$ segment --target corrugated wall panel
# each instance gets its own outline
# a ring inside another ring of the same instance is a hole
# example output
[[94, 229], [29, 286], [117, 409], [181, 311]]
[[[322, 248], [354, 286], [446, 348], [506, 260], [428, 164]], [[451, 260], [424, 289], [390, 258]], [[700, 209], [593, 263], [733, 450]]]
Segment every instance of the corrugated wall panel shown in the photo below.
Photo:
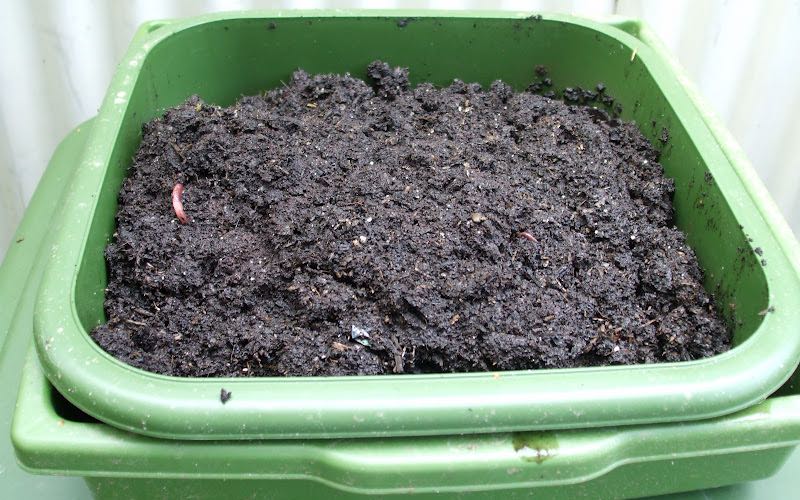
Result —
[[4, 252], [12, 233], [57, 142], [74, 126], [95, 114], [115, 66], [137, 26], [144, 20], [194, 15], [206, 12], [258, 8], [366, 8], [502, 9], [533, 12], [552, 11], [598, 16], [614, 13], [642, 18], [659, 34], [742, 145], [795, 230], [800, 235], [800, 120], [793, 118], [800, 110], [800, 0], [779, 0], [760, 2], [749, 0], [677, 0], [668, 2], [639, 0], [281, 0], [131, 0], [124, 2], [105, 0], [13, 0], [5, 5], [0, 21], [0, 177], [0, 257]]

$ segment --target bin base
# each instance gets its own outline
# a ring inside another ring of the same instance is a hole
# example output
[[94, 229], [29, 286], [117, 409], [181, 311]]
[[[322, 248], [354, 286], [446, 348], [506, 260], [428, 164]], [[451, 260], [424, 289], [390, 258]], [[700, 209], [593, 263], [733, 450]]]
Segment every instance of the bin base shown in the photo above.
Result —
[[577, 498], [610, 499], [635, 498], [718, 487], [770, 477], [779, 470], [793, 451], [793, 446], [755, 452], [737, 453], [704, 457], [693, 457], [623, 465], [589, 481], [577, 484], [553, 486], [436, 493], [426, 492], [421, 493], [407, 492], [394, 494], [351, 491], [345, 491], [313, 480], [234, 480], [127, 478], [92, 477], [85, 480], [96, 499], [146, 500], [180, 498], [189, 499], [245, 499], [264, 498], [275, 499], [324, 498], [328, 500], [372, 497], [381, 498], [400, 496], [411, 496], [416, 499], [456, 497], [474, 499], [526, 498], [571, 499]]

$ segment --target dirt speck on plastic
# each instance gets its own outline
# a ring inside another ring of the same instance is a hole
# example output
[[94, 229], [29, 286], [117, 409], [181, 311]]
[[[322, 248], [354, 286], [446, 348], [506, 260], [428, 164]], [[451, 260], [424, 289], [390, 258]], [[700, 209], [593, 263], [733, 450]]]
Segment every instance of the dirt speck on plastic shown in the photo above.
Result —
[[[487, 88], [457, 80], [442, 90], [426, 83], [410, 88], [407, 70], [376, 62], [369, 66], [370, 83], [349, 76], [296, 74], [284, 85], [261, 96], [245, 97], [229, 108], [215, 107], [195, 97], [144, 126], [142, 143], [120, 192], [116, 235], [106, 250], [109, 276], [105, 307], [109, 322], [94, 329], [91, 336], [104, 349], [125, 362], [150, 371], [179, 376], [258, 376], [431, 373], [570, 367], [691, 360], [728, 350], [730, 337], [702, 284], [702, 273], [682, 233], [673, 226], [673, 182], [664, 176], [657, 152], [635, 126], [582, 103], [593, 100], [617, 107], [602, 86], [596, 92], [570, 88], [565, 103], [529, 91], [517, 92], [499, 80]], [[169, 195], [177, 182], [184, 186], [181, 202], [189, 223], [180, 224]], [[533, 90], [552, 92], [544, 70], [532, 71]]]
[[512, 446], [519, 457], [524, 461], [540, 464], [558, 454], [558, 441], [554, 433], [546, 431], [542, 432], [530, 432], [514, 433], [512, 437]]

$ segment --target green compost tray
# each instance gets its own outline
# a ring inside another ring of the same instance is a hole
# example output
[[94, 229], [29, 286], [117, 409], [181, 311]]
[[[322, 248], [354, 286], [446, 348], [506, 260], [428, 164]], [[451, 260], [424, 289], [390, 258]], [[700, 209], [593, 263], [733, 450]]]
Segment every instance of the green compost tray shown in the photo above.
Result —
[[[32, 473], [68, 476], [31, 479], [4, 458], [3, 491], [12, 499], [35, 492], [50, 498], [85, 498], [87, 493], [73, 480], [83, 476], [96, 497], [125, 499], [186, 498], [317, 498], [390, 497], [390, 491], [417, 498], [442, 497], [443, 491], [460, 498], [579, 497], [618, 498], [712, 487], [767, 477], [777, 470], [800, 436], [800, 396], [794, 377], [766, 401], [740, 413], [706, 421], [617, 428], [492, 435], [315, 440], [281, 440], [206, 442], [156, 439], [122, 431], [92, 419], [68, 403], [46, 379], [33, 352], [24, 355], [32, 334], [33, 300], [52, 241], [47, 214], [60, 204], [59, 200], [93, 123], [87, 123], [68, 137], [57, 150], [15, 237], [21, 241], [12, 246], [0, 270], [0, 294], [18, 305], [11, 315], [0, 314], [0, 335], [9, 330], [0, 355], [0, 369], [7, 387], [14, 391], [22, 378], [17, 405], [11, 397], [1, 400], [3, 428], [15, 406], [12, 438], [20, 466]], [[693, 498], [763, 498], [764, 490], [745, 486], [689, 494]], [[785, 496], [796, 485], [785, 480], [771, 492]]]
[[[302, 12], [298, 13], [248, 12], [148, 23], [139, 30], [113, 79], [68, 192], [35, 309], [34, 330], [37, 349], [45, 375], [72, 404], [101, 421], [131, 432], [162, 438], [205, 440], [414, 436], [581, 428], [705, 419], [738, 411], [762, 401], [785, 382], [800, 360], [800, 292], [797, 243], [750, 167], [738, 157], [735, 145], [717, 139], [712, 119], [685, 84], [685, 79], [655, 39], [638, 22], [619, 20], [601, 23], [566, 16], [495, 13], [450, 13]], [[141, 136], [141, 125], [194, 93], [213, 103], [227, 105], [244, 95], [275, 87], [299, 66], [310, 72], [349, 72], [362, 77], [367, 63], [378, 58], [410, 68], [413, 79], [447, 85], [454, 77], [487, 85], [498, 77], [520, 89], [533, 79], [535, 65], [547, 65], [555, 87], [591, 87], [601, 81], [624, 107], [623, 118], [636, 120], [654, 144], [666, 128], [670, 137], [660, 154], [666, 173], [675, 180], [676, 224], [685, 231], [704, 271], [706, 288], [716, 295], [720, 309], [733, 332], [735, 349], [708, 359], [682, 363], [513, 372], [401, 376], [207, 379], [170, 377], [145, 372], [121, 363], [101, 350], [86, 333], [104, 320], [103, 304], [106, 275], [103, 250], [113, 233], [118, 190]], [[223, 387], [234, 395], [224, 406], [218, 398]], [[757, 244], [764, 256], [753, 254]]]

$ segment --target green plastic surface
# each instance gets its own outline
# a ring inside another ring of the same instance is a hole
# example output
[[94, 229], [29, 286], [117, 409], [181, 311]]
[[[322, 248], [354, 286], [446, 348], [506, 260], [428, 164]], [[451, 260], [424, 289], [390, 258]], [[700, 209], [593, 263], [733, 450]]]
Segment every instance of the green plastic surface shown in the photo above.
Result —
[[[414, 498], [435, 497], [431, 487], [461, 498], [580, 497], [611, 498], [715, 486], [767, 476], [776, 470], [800, 435], [800, 392], [794, 384], [785, 385], [779, 397], [773, 397], [747, 411], [707, 422], [642, 426], [629, 428], [510, 435], [313, 441], [284, 441], [211, 443], [158, 440], [123, 432], [88, 418], [60, 397], [43, 375], [33, 354], [28, 356], [13, 432], [21, 463], [29, 472], [68, 475], [72, 477], [33, 476], [20, 469], [14, 462], [9, 440], [9, 423], [23, 361], [31, 343], [33, 298], [51, 242], [49, 229], [58, 225], [58, 217], [49, 218], [58, 208], [61, 195], [83, 147], [89, 125], [83, 125], [59, 146], [16, 235], [20, 251], [9, 254], [0, 269], [0, 295], [17, 306], [0, 317], [0, 335], [6, 336], [0, 359], [1, 386], [0, 411], [4, 438], [0, 440], [0, 490], [2, 498], [87, 499], [92, 494], [100, 498], [352, 498], [402, 485], [408, 493], [419, 484]], [[669, 500], [789, 498], [799, 487], [800, 452], [795, 451], [790, 463], [774, 479], [671, 496]], [[575, 479], [556, 487], [537, 480], [536, 471], [552, 459], [558, 468], [544, 467], [548, 476], [566, 474]], [[269, 468], [257, 471], [257, 478], [245, 474], [261, 465]], [[514, 466], [504, 471], [496, 468], [510, 461]], [[359, 481], [371, 471], [377, 475], [364, 482]], [[90, 490], [78, 476], [85, 474]], [[398, 480], [399, 472], [405, 473], [404, 482]], [[575, 476], [585, 473], [583, 482]], [[531, 485], [521, 484], [532, 477]]]
[[384, 497], [395, 495], [432, 496], [437, 493], [455, 493], [464, 498], [506, 498], [510, 495], [544, 498], [626, 498], [713, 487], [774, 475], [800, 440], [800, 397], [796, 395], [772, 399], [736, 414], [695, 422], [575, 430], [441, 436], [347, 439], [231, 441], [179, 441], [143, 436], [116, 429], [80, 413], [60, 396], [43, 374], [33, 352], [24, 369], [11, 435], [21, 466], [38, 473], [56, 473], [84, 476], [97, 498], [250, 498], [258, 492], [271, 498], [350, 498], [365, 495]]
[[[604, 24], [554, 14], [539, 19], [496, 13], [414, 16], [407, 24], [374, 12], [323, 14], [236, 13], [146, 24], [135, 37], [112, 82], [63, 207], [64, 215], [36, 304], [35, 335], [38, 354], [47, 377], [69, 401], [87, 413], [111, 425], [140, 434], [177, 439], [264, 439], [431, 435], [560, 429], [696, 420], [732, 413], [763, 400], [789, 377], [800, 358], [800, 285], [797, 244], [752, 170], [720, 136], [660, 47], [636, 21], [616, 21]], [[212, 103], [227, 105], [243, 94], [252, 94], [276, 86], [299, 66], [312, 72], [349, 72], [362, 77], [366, 64], [376, 58], [410, 67], [413, 79], [445, 84], [455, 77], [487, 84], [498, 77], [520, 88], [532, 79], [535, 64], [548, 65], [555, 86], [592, 86], [601, 80], [652, 141], [667, 127], [670, 137], [660, 158], [668, 175], [676, 180], [676, 222], [687, 234], [705, 272], [707, 288], [716, 294], [723, 314], [734, 332], [735, 348], [720, 356], [692, 362], [636, 366], [465, 374], [313, 378], [183, 379], [152, 374], [127, 366], [103, 352], [86, 333], [104, 319], [102, 304], [106, 277], [103, 250], [113, 232], [117, 190], [140, 139], [141, 124], [196, 92]], [[762, 267], [751, 247], [760, 246], [769, 265]], [[218, 399], [221, 386], [234, 394], [225, 406]]]
[[0, 268], [0, 382], [0, 481], [0, 498], [17, 499], [33, 496], [43, 499], [87, 499], [90, 492], [80, 478], [57, 478], [31, 475], [20, 469], [16, 463], [10, 440], [10, 430], [19, 381], [26, 356], [32, 345], [33, 303], [51, 247], [54, 222], [60, 212], [62, 195], [73, 174], [91, 128], [90, 122], [75, 128], [57, 148], [28, 206]]

